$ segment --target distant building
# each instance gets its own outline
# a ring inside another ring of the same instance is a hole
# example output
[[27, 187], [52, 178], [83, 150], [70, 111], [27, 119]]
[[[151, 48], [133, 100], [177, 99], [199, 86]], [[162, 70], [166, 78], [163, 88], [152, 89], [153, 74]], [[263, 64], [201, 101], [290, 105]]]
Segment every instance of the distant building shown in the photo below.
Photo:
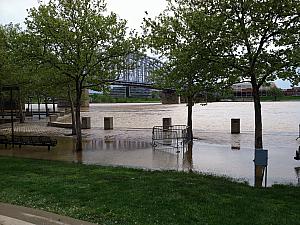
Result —
[[[244, 82], [246, 83], [241, 83], [235, 84], [232, 86], [234, 97], [239, 98], [251, 98], [252, 96], [252, 84], [249, 82]], [[276, 87], [275, 83], [271, 83], [270, 86], [262, 86], [260, 89], [260, 95], [262, 96], [266, 96], [268, 95], [268, 91], [273, 87]]]
[[283, 89], [283, 92], [285, 96], [300, 96], [300, 87], [294, 87], [290, 89]]

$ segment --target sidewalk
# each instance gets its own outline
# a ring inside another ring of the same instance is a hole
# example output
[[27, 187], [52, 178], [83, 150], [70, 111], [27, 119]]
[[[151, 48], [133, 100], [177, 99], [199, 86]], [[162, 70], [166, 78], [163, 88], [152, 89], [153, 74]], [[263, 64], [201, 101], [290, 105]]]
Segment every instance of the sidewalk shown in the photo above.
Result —
[[90, 223], [70, 218], [70, 217], [61, 216], [56, 214], [50, 213], [44, 211], [28, 208], [17, 206], [1, 203], [0, 204], [0, 225], [95, 225], [95, 224]]
[[[27, 119], [25, 123], [21, 123], [17, 122], [14, 123], [14, 130], [15, 134], [25, 134], [36, 135], [55, 136], [61, 136], [70, 135], [71, 133], [71, 129], [69, 129], [54, 127], [47, 126], [48, 120], [50, 119], [46, 118], [42, 118], [41, 120], [35, 119], [36, 120]], [[10, 135], [11, 133], [11, 126], [10, 122], [5, 124], [0, 124], [0, 134], [3, 135]]]

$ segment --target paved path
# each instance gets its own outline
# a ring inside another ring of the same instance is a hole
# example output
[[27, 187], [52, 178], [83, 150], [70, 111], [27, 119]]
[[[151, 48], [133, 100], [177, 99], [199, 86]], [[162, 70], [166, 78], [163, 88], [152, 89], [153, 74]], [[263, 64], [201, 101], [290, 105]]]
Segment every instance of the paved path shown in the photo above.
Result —
[[[68, 129], [60, 128], [47, 126], [48, 121], [49, 119], [48, 118], [44, 118], [40, 120], [34, 119], [36, 120], [31, 120], [27, 118], [25, 123], [14, 122], [14, 130], [15, 134], [26, 134], [35, 135], [56, 136], [61, 136], [70, 135], [72, 130]], [[9, 135], [11, 134], [11, 126], [10, 122], [5, 124], [1, 124], [0, 127], [0, 134]]]
[[[105, 130], [101, 127], [93, 127], [90, 129], [86, 129], [82, 130], [82, 134], [84, 138], [95, 139], [102, 139], [111, 138], [125, 140], [129, 140], [127, 139], [140, 141], [142, 140], [146, 141], [151, 142], [151, 135], [152, 129], [146, 128], [141, 128], [119, 127], [112, 130]], [[49, 118], [44, 118], [40, 120], [34, 119], [36, 120], [31, 120], [27, 118], [25, 123], [20, 123], [18, 122], [14, 123], [14, 129], [15, 135], [32, 135], [43, 136], [62, 137], [71, 136], [72, 131], [70, 129], [54, 127], [47, 126]], [[7, 123], [8, 124], [0, 124], [0, 135], [5, 135], [9, 136], [11, 133], [11, 124]], [[70, 115], [67, 115], [61, 118], [60, 117], [60, 122], [69, 122], [70, 118]], [[87, 112], [86, 114], [82, 114], [88, 116]]]
[[91, 223], [90, 223], [55, 214], [39, 210], [23, 207], [0, 203], [0, 225], [96, 225]]

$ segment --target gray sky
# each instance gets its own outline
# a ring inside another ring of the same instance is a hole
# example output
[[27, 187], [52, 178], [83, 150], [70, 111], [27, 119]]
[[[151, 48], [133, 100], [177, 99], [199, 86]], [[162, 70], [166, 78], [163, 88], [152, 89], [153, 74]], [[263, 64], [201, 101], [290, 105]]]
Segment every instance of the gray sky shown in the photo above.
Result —
[[[129, 27], [135, 29], [139, 29], [142, 22], [143, 17], [145, 17], [145, 11], [147, 11], [150, 17], [156, 16], [165, 9], [166, 5], [166, 0], [106, 0], [107, 4], [108, 11], [112, 11], [118, 14], [122, 19], [127, 19]], [[26, 8], [27, 9], [38, 6], [38, 0], [0, 0], [0, 24], [7, 24], [11, 22], [14, 23], [18, 23], [22, 24], [27, 14]], [[40, 0], [43, 2], [48, 0]]]

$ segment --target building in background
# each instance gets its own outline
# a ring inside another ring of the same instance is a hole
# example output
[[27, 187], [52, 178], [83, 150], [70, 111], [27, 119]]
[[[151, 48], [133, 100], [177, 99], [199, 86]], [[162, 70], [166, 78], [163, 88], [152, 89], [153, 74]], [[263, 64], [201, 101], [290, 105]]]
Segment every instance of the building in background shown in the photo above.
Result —
[[300, 96], [300, 87], [293, 87], [289, 89], [283, 89], [283, 92], [285, 96]]
[[[252, 98], [252, 86], [250, 82], [244, 82], [246, 83], [241, 83], [235, 84], [232, 86], [233, 92], [235, 98]], [[272, 88], [277, 88], [275, 84], [275, 83], [272, 82], [269, 86], [262, 86], [260, 89], [260, 95], [263, 96], [268, 96], [268, 91]]]

